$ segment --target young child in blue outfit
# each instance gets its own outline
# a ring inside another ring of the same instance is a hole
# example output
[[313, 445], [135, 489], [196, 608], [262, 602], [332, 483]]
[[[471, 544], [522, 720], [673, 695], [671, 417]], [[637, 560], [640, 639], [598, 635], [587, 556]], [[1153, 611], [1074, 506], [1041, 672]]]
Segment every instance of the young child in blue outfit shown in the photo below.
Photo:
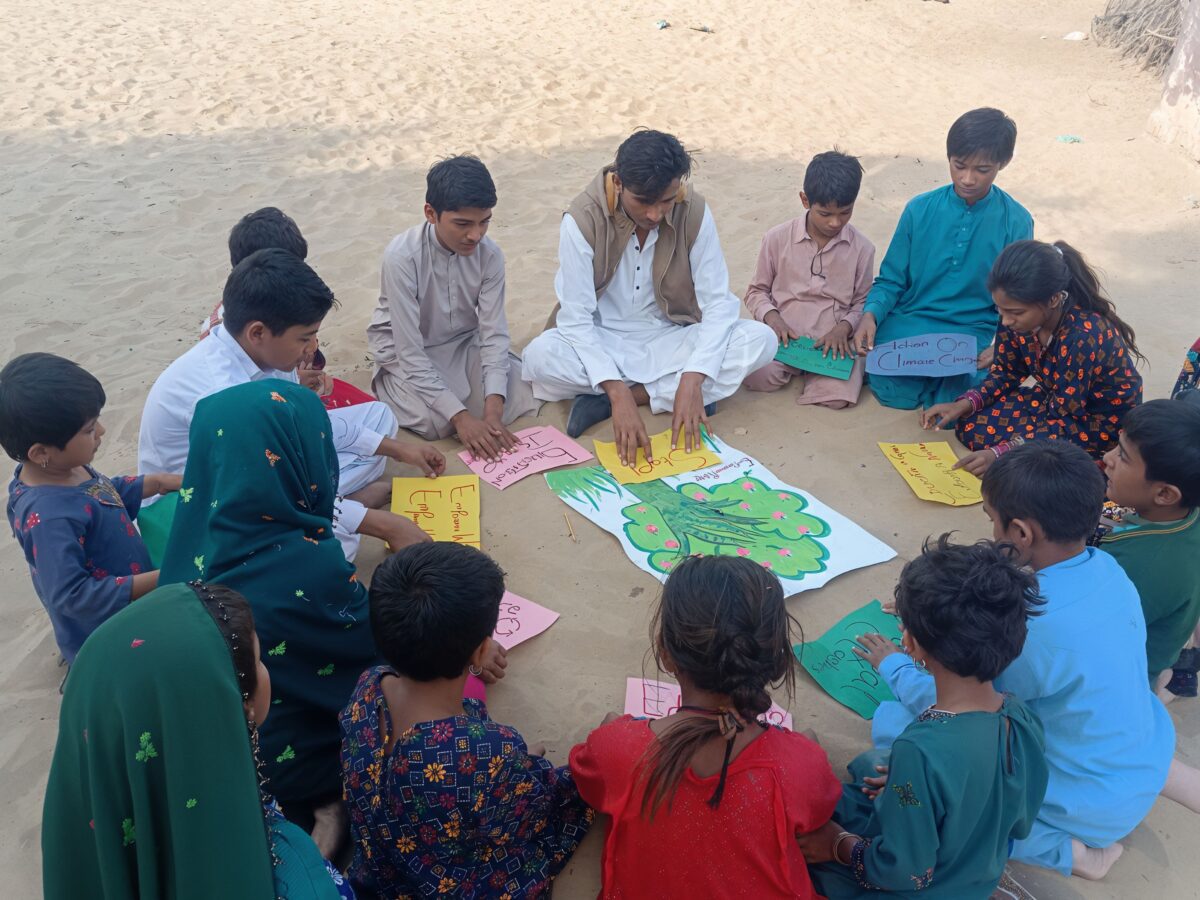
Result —
[[[877, 343], [933, 333], [954, 332], [975, 336], [981, 369], [989, 368], [991, 357], [990, 348], [999, 320], [987, 287], [987, 276], [999, 252], [1011, 242], [1033, 238], [1033, 219], [1023, 206], [993, 184], [998, 174], [1013, 158], [1017, 131], [1015, 123], [998, 109], [984, 108], [969, 111], [954, 122], [947, 135], [947, 152], [952, 183], [915, 197], [906, 205], [865, 305], [865, 311], [855, 331], [854, 343], [863, 356]], [[869, 384], [882, 406], [911, 410], [954, 400], [972, 387], [980, 378], [972, 374], [936, 378], [870, 375]]]
[[16, 357], [0, 371], [0, 446], [19, 463], [9, 487], [7, 517], [24, 552], [37, 593], [50, 617], [59, 649], [66, 662], [71, 664], [85, 639], [107, 618], [156, 587], [158, 575], [133, 523], [144, 497], [179, 490], [181, 475], [164, 474], [110, 479], [90, 468], [105, 431], [97, 418], [107, 398], [99, 381], [75, 363], [49, 353], [31, 353]]
[[[1174, 763], [1175, 729], [1166, 708], [1150, 691], [1146, 676], [1146, 624], [1137, 590], [1115, 560], [1104, 551], [1085, 545], [1094, 532], [1105, 495], [1105, 479], [1086, 452], [1068, 441], [1030, 441], [999, 458], [986, 471], [982, 484], [985, 511], [992, 521], [995, 540], [1013, 545], [1017, 563], [1030, 566], [1037, 574], [1045, 604], [1041, 615], [1029, 620], [1027, 641], [1020, 655], [995, 679], [996, 689], [1017, 696], [1044, 724], [1049, 781], [1042, 807], [1028, 837], [1014, 843], [1011, 859], [1091, 879], [1102, 878], [1123, 851], [1120, 841], [1142, 821], [1161, 792], [1195, 809], [1195, 775], [1184, 778], [1187, 767]], [[903, 653], [881, 653], [870, 657], [901, 702], [881, 704], [871, 725], [876, 746], [887, 746], [910, 719], [935, 701], [934, 682]]]

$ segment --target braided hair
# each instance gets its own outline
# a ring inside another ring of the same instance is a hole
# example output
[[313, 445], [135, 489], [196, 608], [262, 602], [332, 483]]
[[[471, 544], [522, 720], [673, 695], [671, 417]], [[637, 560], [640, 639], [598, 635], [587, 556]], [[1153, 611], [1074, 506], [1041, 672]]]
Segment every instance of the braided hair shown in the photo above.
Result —
[[648, 750], [640, 766], [645, 785], [643, 812], [652, 815], [664, 802], [668, 803], [697, 751], [711, 740], [722, 739], [726, 744], [719, 782], [708, 804], [716, 809], [722, 797], [736, 735], [768, 711], [772, 702], [767, 687], [785, 685], [790, 699], [794, 688], [794, 659], [791, 648], [792, 627], [800, 628], [787, 611], [779, 578], [760, 565], [740, 557], [710, 556], [687, 558], [675, 567], [666, 583], [650, 628], [656, 660], [662, 666], [665, 653], [678, 672], [701, 690], [730, 697], [728, 706], [715, 710], [695, 710], [703, 715], [678, 717]]

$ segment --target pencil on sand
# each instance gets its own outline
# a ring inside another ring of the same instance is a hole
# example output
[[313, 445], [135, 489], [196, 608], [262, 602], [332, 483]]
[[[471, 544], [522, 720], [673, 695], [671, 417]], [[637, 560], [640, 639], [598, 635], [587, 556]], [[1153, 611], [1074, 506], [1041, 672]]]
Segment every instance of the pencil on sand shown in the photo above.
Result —
[[572, 526], [568, 517], [566, 513], [563, 513], [564, 520], [567, 525], [569, 531], [570, 537], [573, 542], [578, 543], [577, 539]]

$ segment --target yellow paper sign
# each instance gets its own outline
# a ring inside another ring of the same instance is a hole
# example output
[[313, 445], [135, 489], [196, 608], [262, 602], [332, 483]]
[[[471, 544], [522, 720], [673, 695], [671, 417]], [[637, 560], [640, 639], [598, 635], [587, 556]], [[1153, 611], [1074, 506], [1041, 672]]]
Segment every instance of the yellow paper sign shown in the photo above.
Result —
[[951, 470], [957, 459], [948, 442], [938, 442], [901, 444], [880, 442], [878, 446], [919, 498], [955, 506], [965, 506], [982, 502], [980, 479], [964, 470]]
[[475, 475], [444, 475], [434, 479], [411, 477], [393, 479], [392, 512], [411, 520], [436, 541], [463, 543], [478, 548], [480, 544], [480, 522], [479, 477]]
[[679, 439], [679, 446], [672, 451], [670, 430], [651, 436], [652, 459], [648, 461], [643, 450], [638, 449], [634, 467], [621, 464], [615, 442], [594, 441], [595, 456], [620, 484], [642, 483], [706, 468], [720, 463], [720, 458], [705, 445], [702, 438], [701, 447], [689, 453], [684, 449], [683, 438]]

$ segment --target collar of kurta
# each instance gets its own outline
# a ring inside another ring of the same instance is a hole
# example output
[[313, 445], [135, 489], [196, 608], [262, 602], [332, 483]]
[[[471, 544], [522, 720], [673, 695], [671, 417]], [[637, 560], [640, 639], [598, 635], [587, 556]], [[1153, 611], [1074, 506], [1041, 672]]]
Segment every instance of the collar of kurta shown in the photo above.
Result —
[[962, 209], [976, 210], [980, 210], [986, 207], [990, 202], [997, 192], [997, 188], [993, 184], [989, 189], [988, 193], [974, 203], [970, 205], [957, 193], [952, 183], [949, 187], [952, 203]]
[[431, 247], [440, 255], [445, 258], [452, 258], [458, 256], [459, 254], [443, 246], [436, 233], [436, 229], [433, 223], [425, 221], [425, 239], [427, 244]]
[[[810, 212], [806, 211], [804, 216], [797, 219], [793, 227], [793, 243], [799, 244], [807, 240], [817, 243], [807, 229], [807, 220]], [[839, 243], [850, 243], [847, 234], [848, 223], [847, 223], [835, 237], [829, 240], [824, 247], [819, 249], [818, 252], [824, 252]]]
[[276, 370], [264, 369], [258, 366], [223, 323], [213, 327], [209, 333], [209, 338], [217, 341], [230, 352], [238, 363], [243, 369], [248, 379], [255, 380], [267, 377], [272, 377], [276, 374]]

